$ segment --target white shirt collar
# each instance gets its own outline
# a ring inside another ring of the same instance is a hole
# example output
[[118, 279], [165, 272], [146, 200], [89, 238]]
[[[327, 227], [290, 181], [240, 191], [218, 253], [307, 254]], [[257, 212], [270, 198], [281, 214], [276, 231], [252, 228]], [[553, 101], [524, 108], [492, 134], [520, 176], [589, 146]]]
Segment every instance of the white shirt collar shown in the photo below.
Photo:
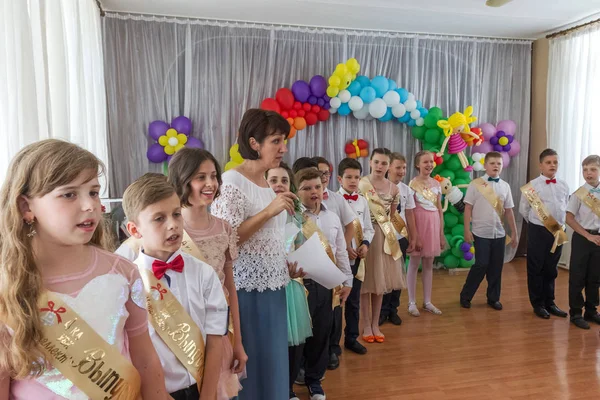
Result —
[[[153, 262], [158, 259], [155, 258], [148, 255], [143, 252], [143, 250], [140, 250], [138, 257], [138, 260], [142, 261], [139, 265], [151, 271]], [[181, 249], [179, 249], [171, 255], [167, 261], [167, 263], [172, 262], [177, 256], [181, 254]]]
[[344, 187], [340, 187], [339, 192], [340, 194], [345, 195], [343, 194], [352, 195], [358, 195], [358, 192], [356, 192], [350, 193], [346, 191], [346, 190], [342, 188]]

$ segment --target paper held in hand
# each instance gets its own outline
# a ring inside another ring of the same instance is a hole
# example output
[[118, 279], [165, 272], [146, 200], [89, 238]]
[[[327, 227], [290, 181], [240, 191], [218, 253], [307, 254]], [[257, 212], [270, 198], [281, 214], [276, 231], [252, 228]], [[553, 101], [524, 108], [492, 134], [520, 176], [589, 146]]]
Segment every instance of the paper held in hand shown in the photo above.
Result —
[[332, 289], [342, 284], [346, 279], [346, 277], [331, 260], [324, 249], [319, 240], [318, 235], [314, 234], [301, 246], [296, 250], [290, 253], [288, 257], [288, 262], [298, 262], [298, 268], [302, 268], [306, 274], [306, 278], [311, 279], [328, 289]]

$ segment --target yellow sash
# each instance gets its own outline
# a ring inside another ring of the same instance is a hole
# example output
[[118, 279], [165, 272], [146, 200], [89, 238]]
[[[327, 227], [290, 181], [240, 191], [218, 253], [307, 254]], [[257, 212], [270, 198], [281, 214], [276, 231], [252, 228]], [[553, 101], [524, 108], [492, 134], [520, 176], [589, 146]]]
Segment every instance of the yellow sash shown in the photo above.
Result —
[[557, 247], [568, 242], [567, 236], [562, 227], [558, 223], [541, 200], [538, 194], [530, 183], [529, 183], [521, 187], [521, 191], [528, 201], [530, 205], [536, 212], [539, 218], [547, 229], [555, 238], [551, 251], [551, 253], [554, 253]]
[[[204, 256], [186, 231], [184, 229], [183, 233], [183, 237], [181, 246], [181, 250], [206, 263]], [[132, 236], [126, 240], [122, 243], [130, 247], [134, 252], [137, 258], [143, 241]]]
[[201, 331], [171, 291], [156, 278], [151, 270], [144, 268], [138, 258], [136, 261], [145, 289], [149, 319], [156, 332], [181, 363], [197, 381], [198, 390], [201, 390], [204, 369], [205, 345]]
[[[312, 235], [316, 233], [322, 246], [333, 263], [336, 264], [335, 255], [334, 257], [333, 251], [326, 237], [313, 220], [303, 215], [302, 233], [306, 239], [309, 239]], [[340, 296], [336, 293], [336, 289], [335, 287], [332, 304], [332, 308], [338, 307], [341, 303]]]
[[387, 254], [392, 256], [395, 261], [402, 257], [402, 252], [396, 239], [394, 226], [392, 224], [383, 204], [376, 191], [367, 177], [363, 177], [359, 183], [359, 190], [367, 200], [371, 214], [377, 222], [383, 233], [385, 238], [384, 245], [384, 252]]
[[[357, 244], [357, 248], [359, 247], [364, 239], [363, 231], [362, 226], [358, 218], [353, 221], [354, 230], [355, 234], [355, 240]], [[365, 260], [361, 257], [357, 272], [355, 276], [358, 281], [364, 281], [365, 269]]]
[[574, 193], [580, 200], [584, 204], [598, 217], [600, 218], [600, 200], [593, 195], [589, 190], [582, 186]]
[[418, 193], [423, 197], [432, 203], [437, 207], [437, 201], [438, 197], [436, 193], [435, 193], [428, 187], [424, 183], [416, 181], [416, 179], [414, 179], [410, 182], [409, 187]]
[[38, 304], [42, 317], [43, 336], [40, 343], [48, 361], [64, 376], [89, 397], [93, 400], [135, 400], [139, 397], [141, 381], [137, 370], [119, 351], [117, 347], [109, 344], [54, 292], [45, 291], [40, 297]]
[[[505, 211], [504, 207], [503, 202], [498, 196], [495, 192], [492, 186], [482, 178], [477, 178], [472, 182], [481, 194], [488, 202], [490, 204], [497, 214], [504, 228], [504, 217]], [[506, 234], [505, 244], [509, 244], [512, 240], [510, 236]]]
[[391, 222], [395, 229], [397, 233], [408, 239], [409, 237], [405, 221], [402, 218], [399, 212], [396, 212], [392, 214], [391, 218]]

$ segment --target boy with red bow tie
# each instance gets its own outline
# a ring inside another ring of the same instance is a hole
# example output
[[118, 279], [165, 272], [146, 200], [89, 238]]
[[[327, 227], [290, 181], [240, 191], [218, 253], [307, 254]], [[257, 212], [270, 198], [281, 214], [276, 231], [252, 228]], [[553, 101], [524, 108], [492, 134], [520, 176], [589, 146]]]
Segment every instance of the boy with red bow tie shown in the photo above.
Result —
[[360, 292], [362, 280], [364, 276], [364, 261], [362, 265], [362, 270], [359, 270], [361, 266], [361, 261], [365, 258], [374, 235], [374, 230], [370, 216], [369, 206], [365, 198], [358, 194], [358, 185], [361, 178], [362, 170], [361, 164], [356, 159], [344, 158], [338, 166], [338, 181], [341, 186], [338, 192], [344, 199], [355, 213], [354, 228], [354, 238], [348, 252], [352, 270], [354, 276], [352, 289], [347, 301], [344, 313], [346, 321], [344, 347], [358, 354], [365, 354], [368, 350], [358, 342], [359, 331]]
[[228, 308], [219, 278], [211, 266], [180, 250], [184, 233], [180, 200], [174, 188], [164, 175], [148, 173], [138, 179], [128, 187], [123, 196], [123, 207], [128, 220], [127, 228], [131, 235], [141, 241], [141, 250], [135, 262], [143, 279], [149, 313], [150, 335], [164, 370], [167, 390], [175, 400], [215, 399], [222, 360], [222, 337], [227, 331]]
[[554, 302], [555, 280], [558, 274], [557, 266], [562, 253], [562, 245], [567, 239], [564, 229], [566, 214], [570, 191], [566, 182], [555, 177], [558, 167], [558, 153], [552, 149], [546, 149], [539, 156], [541, 175], [521, 188], [522, 195], [520, 202], [519, 212], [528, 223], [527, 268], [529, 297], [535, 313], [540, 318], [549, 319], [551, 314], [563, 318], [567, 317], [567, 313], [558, 308]]

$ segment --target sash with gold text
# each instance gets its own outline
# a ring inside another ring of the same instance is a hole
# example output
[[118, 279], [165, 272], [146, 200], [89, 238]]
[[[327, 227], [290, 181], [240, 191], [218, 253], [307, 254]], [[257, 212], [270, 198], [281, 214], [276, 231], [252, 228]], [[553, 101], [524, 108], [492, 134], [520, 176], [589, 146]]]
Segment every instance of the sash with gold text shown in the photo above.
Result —
[[[492, 207], [495, 211], [499, 218], [501, 223], [504, 228], [504, 217], [505, 211], [504, 207], [503, 202], [498, 196], [495, 192], [492, 186], [482, 178], [477, 178], [472, 182], [480, 193]], [[509, 244], [512, 240], [508, 234], [506, 234], [505, 244]]]
[[530, 183], [529, 183], [521, 187], [521, 191], [528, 201], [530, 205], [536, 212], [540, 220], [546, 228], [555, 238], [551, 251], [551, 253], [554, 253], [557, 247], [568, 242], [567, 236], [562, 227], [550, 213], [547, 208], [541, 200], [538, 194]]
[[43, 336], [40, 343], [48, 361], [65, 377], [92, 400], [135, 400], [139, 397], [141, 381], [137, 369], [120, 352], [117, 347], [109, 344], [54, 292], [45, 291], [40, 297], [38, 304], [42, 317]]
[[409, 187], [419, 194], [424, 198], [432, 203], [437, 207], [437, 203], [438, 197], [436, 193], [435, 193], [428, 187], [424, 183], [418, 182], [415, 178], [410, 182]]
[[387, 213], [383, 203], [376, 191], [367, 177], [363, 177], [359, 183], [359, 190], [367, 200], [371, 214], [377, 222], [383, 233], [385, 238], [384, 245], [384, 252], [387, 254], [392, 256], [395, 261], [402, 257], [402, 252], [396, 239], [395, 229]]
[[[358, 218], [354, 220], [353, 219], [353, 223], [355, 235], [355, 240], [357, 244], [357, 248], [360, 246], [364, 239], [364, 235], [363, 233], [362, 226]], [[365, 268], [365, 259], [361, 258], [357, 272], [355, 276], [357, 280], [362, 281], [364, 280]]]
[[202, 332], [170, 290], [161, 283], [154, 275], [152, 271], [143, 267], [140, 261], [136, 261], [145, 289], [149, 319], [156, 332], [180, 362], [196, 380], [199, 392], [201, 388], [204, 369], [205, 351], [205, 345]]
[[579, 199], [582, 203], [586, 205], [599, 219], [600, 217], [600, 200], [593, 195], [589, 190], [582, 186], [574, 193]]

